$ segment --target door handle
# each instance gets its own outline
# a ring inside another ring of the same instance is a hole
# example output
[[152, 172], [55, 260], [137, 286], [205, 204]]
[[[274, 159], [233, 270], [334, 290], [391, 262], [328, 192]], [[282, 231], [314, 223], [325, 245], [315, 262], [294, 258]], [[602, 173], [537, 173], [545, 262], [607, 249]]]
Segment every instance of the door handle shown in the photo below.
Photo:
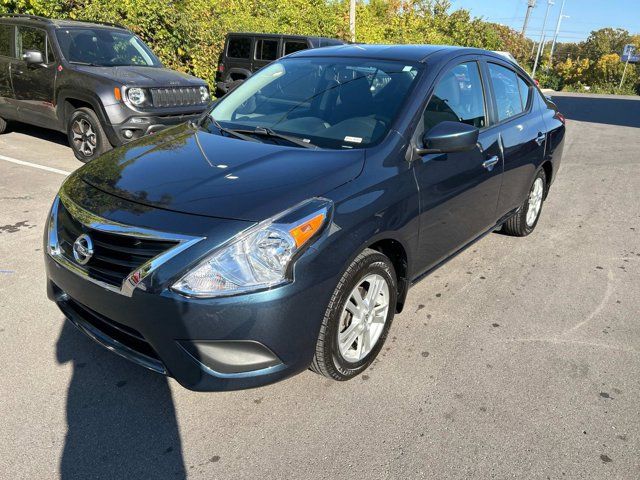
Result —
[[546, 134], [542, 133], [539, 133], [535, 140], [538, 145], [541, 146], [544, 142], [546, 139]]
[[482, 163], [482, 166], [488, 170], [488, 171], [492, 171], [495, 166], [499, 161], [499, 157], [497, 156], [493, 156]]

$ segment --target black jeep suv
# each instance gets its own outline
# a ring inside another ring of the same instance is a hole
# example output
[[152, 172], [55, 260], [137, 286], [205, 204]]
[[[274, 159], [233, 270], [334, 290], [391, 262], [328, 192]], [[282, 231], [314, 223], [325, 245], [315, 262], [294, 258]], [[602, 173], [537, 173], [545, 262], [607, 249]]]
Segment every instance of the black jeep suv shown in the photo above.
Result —
[[216, 93], [218, 97], [224, 95], [238, 86], [256, 71], [279, 58], [301, 50], [345, 44], [342, 40], [322, 37], [260, 33], [229, 33], [226, 38], [224, 48], [220, 56], [216, 78]]
[[0, 134], [6, 129], [6, 120], [13, 120], [66, 132], [71, 146], [78, 160], [89, 161], [112, 147], [199, 116], [209, 103], [209, 91], [205, 81], [189, 75], [164, 68], [159, 60], [141, 40], [130, 31], [118, 25], [49, 19], [35, 16], [11, 15], [0, 17]]

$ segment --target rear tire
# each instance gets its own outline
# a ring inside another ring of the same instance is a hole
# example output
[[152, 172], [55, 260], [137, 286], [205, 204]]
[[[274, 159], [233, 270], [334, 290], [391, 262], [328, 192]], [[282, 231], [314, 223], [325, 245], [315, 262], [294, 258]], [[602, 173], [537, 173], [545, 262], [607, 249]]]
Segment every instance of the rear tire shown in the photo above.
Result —
[[8, 123], [7, 125], [7, 121], [2, 118], [0, 118], [0, 134], [4, 133], [6, 131]]
[[76, 110], [70, 116], [67, 127], [67, 132], [69, 143], [77, 159], [85, 163], [93, 160], [111, 148], [103, 128], [95, 112], [89, 108], [82, 107]]
[[529, 190], [529, 195], [517, 212], [504, 223], [502, 231], [508, 235], [522, 237], [529, 235], [535, 228], [540, 217], [545, 196], [547, 190], [546, 175], [543, 169], [540, 169], [536, 175]]
[[314, 357], [310, 369], [319, 374], [338, 381], [349, 380], [365, 370], [374, 360], [383, 346], [394, 317], [397, 297], [397, 283], [395, 270], [389, 258], [377, 251], [366, 248], [350, 265], [344, 273], [331, 298], [322, 323]]

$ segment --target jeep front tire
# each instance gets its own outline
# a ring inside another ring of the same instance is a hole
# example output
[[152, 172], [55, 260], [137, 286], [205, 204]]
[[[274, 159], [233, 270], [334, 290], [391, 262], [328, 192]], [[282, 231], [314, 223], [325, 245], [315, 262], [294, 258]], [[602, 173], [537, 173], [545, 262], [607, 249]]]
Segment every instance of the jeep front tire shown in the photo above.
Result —
[[110, 144], [99, 120], [94, 111], [89, 108], [82, 107], [74, 111], [69, 118], [67, 128], [67, 132], [69, 143], [77, 159], [83, 162], [88, 162], [96, 158], [111, 148]]

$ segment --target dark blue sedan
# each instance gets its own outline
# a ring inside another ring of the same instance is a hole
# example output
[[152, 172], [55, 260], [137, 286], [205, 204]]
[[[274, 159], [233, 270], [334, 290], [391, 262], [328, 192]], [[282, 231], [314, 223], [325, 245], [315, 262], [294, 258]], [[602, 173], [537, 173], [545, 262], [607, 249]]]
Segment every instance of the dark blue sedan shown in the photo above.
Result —
[[502, 56], [484, 50], [435, 46], [386, 46], [350, 45], [298, 52], [265, 67], [217, 103], [201, 119], [121, 147], [84, 166], [68, 178], [54, 201], [45, 235], [48, 294], [74, 325], [105, 347], [149, 369], [175, 377], [185, 387], [196, 390], [228, 390], [253, 387], [281, 380], [309, 368], [335, 380], [349, 380], [366, 369], [380, 352], [395, 314], [401, 312], [409, 287], [480, 238], [498, 228], [508, 235], [525, 236], [535, 229], [546, 196], [559, 168], [565, 132], [564, 118], [521, 68]]

